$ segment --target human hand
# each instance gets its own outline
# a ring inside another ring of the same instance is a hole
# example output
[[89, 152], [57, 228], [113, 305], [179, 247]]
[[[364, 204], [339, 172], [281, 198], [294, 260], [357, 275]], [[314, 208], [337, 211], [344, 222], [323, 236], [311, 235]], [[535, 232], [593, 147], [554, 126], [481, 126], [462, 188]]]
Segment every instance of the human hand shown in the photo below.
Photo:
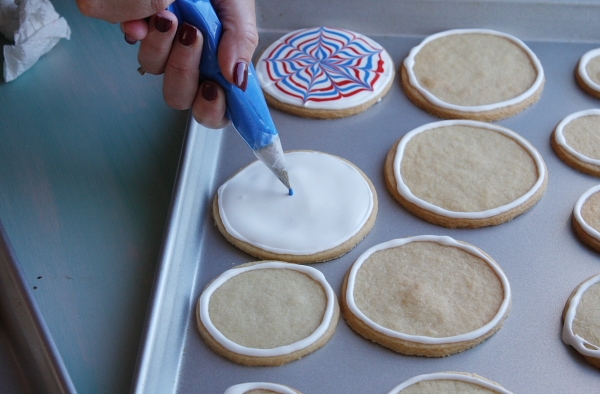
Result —
[[[147, 18], [126, 21], [121, 23], [121, 28], [125, 35], [125, 39], [130, 43], [140, 42], [138, 61], [144, 71], [156, 75], [163, 74], [163, 95], [167, 104], [176, 109], [191, 109], [193, 117], [200, 123], [211, 128], [222, 128], [230, 122], [225, 116], [226, 104], [224, 90], [214, 81], [200, 81], [199, 66], [203, 42], [202, 34], [193, 26], [186, 24], [179, 26], [174, 14], [165, 9]], [[254, 0], [213, 0], [212, 3], [222, 23], [223, 33], [218, 49], [219, 64], [226, 80], [243, 90], [246, 89], [249, 64], [258, 43]]]

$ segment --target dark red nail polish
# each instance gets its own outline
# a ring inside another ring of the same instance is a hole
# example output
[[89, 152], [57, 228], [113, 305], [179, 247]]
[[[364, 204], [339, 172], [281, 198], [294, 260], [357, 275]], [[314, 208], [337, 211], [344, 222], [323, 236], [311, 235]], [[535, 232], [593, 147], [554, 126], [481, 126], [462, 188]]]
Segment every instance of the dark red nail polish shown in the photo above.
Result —
[[196, 41], [197, 35], [197, 29], [192, 26], [186, 23], [184, 23], [179, 30], [178, 36], [178, 40], [182, 45], [187, 46], [191, 46]]
[[216, 99], [217, 95], [217, 88], [214, 83], [210, 82], [207, 81], [202, 84], [201, 90], [201, 94], [204, 99], [208, 101], [212, 101]]
[[133, 39], [126, 34], [124, 34], [124, 38], [125, 40], [128, 44], [133, 45], [137, 43], [137, 40]]
[[245, 91], [247, 87], [248, 77], [248, 64], [242, 61], [236, 64], [234, 70], [233, 79], [234, 77], [234, 84], [243, 91]]
[[157, 30], [162, 33], [169, 31], [172, 25], [172, 20], [169, 19], [164, 17], [159, 14], [157, 14], [155, 18], [154, 24], [156, 29]]

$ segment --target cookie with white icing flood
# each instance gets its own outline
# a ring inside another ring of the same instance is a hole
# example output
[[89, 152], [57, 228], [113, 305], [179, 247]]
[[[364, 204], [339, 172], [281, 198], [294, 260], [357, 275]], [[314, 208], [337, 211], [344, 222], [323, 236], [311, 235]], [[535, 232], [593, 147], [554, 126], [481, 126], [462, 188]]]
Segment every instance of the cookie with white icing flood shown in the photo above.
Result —
[[326, 261], [339, 257], [355, 247], [368, 233], [375, 223], [378, 207], [377, 194], [371, 182], [363, 172], [350, 162], [334, 155], [313, 151], [295, 151], [286, 153], [288, 172], [294, 194], [290, 196], [287, 190], [263, 163], [256, 161], [241, 170], [219, 188], [213, 204], [213, 212], [218, 228], [228, 241], [242, 250], [258, 258], [298, 263], [308, 263]]
[[415, 104], [431, 114], [446, 119], [471, 119], [489, 121], [494, 121], [515, 115], [539, 100], [543, 89], [545, 78], [542, 66], [536, 55], [520, 40], [508, 34], [486, 29], [460, 29], [441, 32], [430, 36], [409, 52], [401, 67], [401, 80], [404, 91]]
[[325, 119], [339, 118], [354, 115], [367, 109], [380, 100], [389, 90], [395, 75], [395, 65], [386, 50], [370, 38], [358, 33], [343, 29], [328, 27], [315, 27], [290, 32], [271, 44], [262, 54], [256, 63], [256, 72], [268, 103], [274, 108], [302, 117]]
[[571, 114], [559, 122], [552, 134], [551, 144], [558, 157], [570, 166], [582, 172], [595, 176], [600, 176], [600, 109], [590, 109]]
[[545, 191], [547, 182], [547, 170], [541, 155], [530, 143], [513, 131], [494, 124], [468, 120], [448, 120], [426, 124], [404, 135], [389, 151], [385, 165], [385, 177], [387, 189], [398, 202], [410, 212], [429, 222], [449, 228], [462, 227], [473, 228], [501, 224], [528, 210], [538, 202]]
[[572, 222], [574, 230], [580, 240], [595, 250], [600, 252], [600, 184], [587, 190], [577, 201], [573, 209]]
[[597, 98], [600, 98], [600, 48], [587, 51], [580, 59], [575, 70], [576, 79], [580, 87], [587, 93]]
[[364, 337], [400, 353], [432, 357], [442, 357], [474, 347], [499, 330], [508, 314], [511, 303], [511, 292], [508, 280], [498, 264], [488, 255], [476, 247], [447, 237], [427, 235], [393, 240], [374, 246], [360, 256], [345, 276], [341, 299], [342, 314], [351, 328]]
[[387, 394], [413, 394], [442, 393], [451, 394], [456, 393], [485, 394], [512, 394], [507, 390], [497, 383], [476, 374], [457, 372], [442, 372], [440, 373], [433, 373], [416, 376], [404, 382], [393, 389]]
[[302, 393], [285, 385], [267, 382], [250, 382], [248, 383], [243, 383], [232, 386], [227, 389], [223, 394], [302, 394]]
[[567, 302], [563, 311], [563, 322], [562, 339], [564, 343], [573, 347], [593, 366], [600, 369], [600, 310], [598, 306], [600, 303], [600, 273], [589, 278], [577, 286], [571, 294]]
[[197, 327], [203, 339], [213, 351], [233, 361], [244, 365], [261, 366], [278, 366], [298, 359], [324, 346], [334, 334], [339, 318], [339, 306], [333, 290], [321, 272], [309, 266], [272, 261], [245, 264], [226, 271], [210, 283], [203, 291], [197, 303], [196, 316]]

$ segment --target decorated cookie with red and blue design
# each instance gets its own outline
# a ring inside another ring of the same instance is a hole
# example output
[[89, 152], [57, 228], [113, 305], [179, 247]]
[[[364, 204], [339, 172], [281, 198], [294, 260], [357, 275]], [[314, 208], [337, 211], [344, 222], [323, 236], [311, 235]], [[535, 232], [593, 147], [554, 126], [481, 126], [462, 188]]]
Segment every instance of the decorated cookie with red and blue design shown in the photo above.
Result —
[[294, 31], [285, 35], [268, 47], [262, 54], [256, 64], [256, 72], [268, 102], [274, 108], [300, 116], [321, 119], [339, 118], [356, 114], [365, 110], [380, 100], [389, 90], [395, 75], [395, 66], [389, 54], [377, 43], [364, 35], [343, 29], [327, 27], [317, 27]]

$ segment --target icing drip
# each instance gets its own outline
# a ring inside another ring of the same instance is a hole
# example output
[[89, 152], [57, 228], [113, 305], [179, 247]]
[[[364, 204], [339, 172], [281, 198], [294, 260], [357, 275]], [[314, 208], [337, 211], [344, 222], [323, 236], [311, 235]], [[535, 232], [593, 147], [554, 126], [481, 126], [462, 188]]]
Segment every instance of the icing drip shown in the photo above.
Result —
[[[473, 246], [464, 244], [446, 236], [423, 235], [413, 237], [391, 240], [372, 247], [363, 253], [356, 261], [350, 270], [347, 282], [347, 288], [345, 296], [348, 308], [366, 324], [375, 330], [389, 337], [402, 339], [408, 341], [434, 345], [467, 341], [475, 339], [483, 335], [488, 332], [500, 322], [503, 318], [510, 305], [511, 293], [510, 286], [508, 280], [498, 264]], [[418, 242], [425, 241], [435, 242], [442, 245], [455, 247], [463, 250], [485, 261], [496, 274], [501, 282], [504, 293], [504, 298], [495, 316], [487, 323], [481, 327], [468, 333], [447, 337], [433, 337], [418, 335], [410, 335], [392, 330], [382, 326], [372, 320], [363, 313], [358, 307], [354, 299], [354, 290], [356, 281], [356, 277], [363, 263], [375, 252], [382, 250], [401, 246], [410, 242]]]
[[[427, 124], [413, 130], [405, 135], [398, 145], [394, 162], [394, 171], [398, 192], [409, 201], [422, 208], [437, 214], [453, 218], [462, 218], [475, 219], [486, 218], [494, 216], [510, 210], [522, 204], [534, 195], [542, 186], [544, 182], [546, 171], [541, 155], [536, 150], [529, 142], [513, 131], [497, 125], [484, 122], [467, 120], [447, 120]], [[404, 182], [401, 173], [401, 163], [406, 146], [412, 137], [423, 132], [440, 127], [451, 126], [454, 125], [463, 125], [477, 127], [496, 131], [513, 139], [517, 142], [530, 154], [534, 161], [538, 172], [538, 177], [532, 188], [522, 196], [515, 200], [507, 204], [494, 208], [477, 212], [465, 212], [451, 211], [432, 204], [415, 196]]]
[[585, 232], [596, 239], [600, 239], [600, 232], [586, 222], [582, 215], [582, 208], [588, 198], [594, 194], [600, 191], [600, 185], [597, 185], [587, 190], [577, 201], [574, 207], [573, 214], [576, 220]]
[[[517, 104], [534, 95], [544, 82], [544, 72], [541, 63], [535, 54], [520, 40], [513, 36], [492, 30], [484, 29], [456, 29], [442, 32], [429, 36], [417, 46], [412, 49], [404, 61], [404, 65], [407, 73], [410, 85], [416, 89], [430, 102], [438, 107], [465, 112], [480, 112], [489, 111]], [[417, 78], [414, 71], [415, 59], [420, 50], [431, 41], [443, 37], [451, 36], [458, 34], [482, 34], [493, 35], [504, 38], [512, 42], [522, 49], [528, 56], [537, 74], [535, 81], [527, 90], [513, 98], [504, 101], [488, 104], [468, 106], [453, 104], [440, 99], [434, 95], [422, 85]]]
[[586, 356], [596, 358], [600, 358], [600, 349], [583, 338], [573, 332], [573, 323], [576, 316], [578, 306], [584, 293], [592, 286], [599, 282], [600, 282], [600, 273], [583, 282], [580, 286], [570, 300], [569, 303], [563, 324], [562, 337], [563, 342], [575, 348], [580, 353]]
[[287, 34], [271, 45], [263, 54], [257, 63], [257, 75], [264, 90], [279, 101], [310, 108], [333, 109], [342, 109], [357, 106], [380, 94], [394, 75], [393, 63], [388, 53], [377, 43], [365, 36], [347, 30], [325, 27], [300, 30]]
[[388, 394], [398, 394], [403, 390], [421, 381], [436, 380], [456, 380], [470, 383], [504, 394], [511, 394], [511, 392], [484, 379], [471, 375], [449, 372], [444, 372], [440, 373], [435, 373], [416, 376], [406, 381], [392, 389]]
[[[266, 357], [277, 356], [291, 353], [306, 348], [320, 339], [327, 330], [330, 324], [334, 313], [335, 297], [333, 290], [322, 273], [312, 267], [281, 262], [269, 261], [258, 264], [227, 270], [208, 285], [201, 295], [197, 305], [202, 323], [213, 338], [228, 350], [240, 354], [258, 357]], [[313, 333], [307, 337], [301, 340], [291, 344], [270, 349], [249, 348], [238, 344], [230, 340], [226, 337], [215, 327], [210, 318], [209, 311], [209, 303], [212, 295], [223, 283], [239, 274], [250, 271], [261, 269], [286, 269], [295, 270], [305, 274], [320, 284], [324, 289], [327, 300], [327, 306], [321, 323]]]
[[595, 91], [600, 92], [600, 85], [591, 78], [590, 77], [587, 71], [587, 66], [590, 61], [594, 58], [600, 55], [600, 48], [596, 48], [587, 52], [582, 56], [578, 65], [578, 74], [586, 84], [590, 88]]
[[368, 183], [355, 167], [340, 158], [323, 153], [302, 151], [286, 153], [286, 159], [290, 176], [294, 181], [295, 195], [290, 199], [287, 193], [281, 193], [281, 184], [262, 163], [255, 162], [243, 169], [220, 187], [218, 191], [219, 215], [227, 231], [231, 236], [265, 250], [279, 254], [306, 255], [322, 252], [340, 245], [356, 234], [366, 223], [374, 208], [374, 196]]
[[600, 160], [589, 157], [576, 150], [568, 144], [564, 134], [564, 130], [567, 125], [574, 120], [581, 117], [588, 116], [600, 116], [600, 109], [588, 109], [571, 114], [566, 117], [557, 125], [555, 135], [555, 141], [567, 151], [579, 160], [593, 165], [600, 166]]

